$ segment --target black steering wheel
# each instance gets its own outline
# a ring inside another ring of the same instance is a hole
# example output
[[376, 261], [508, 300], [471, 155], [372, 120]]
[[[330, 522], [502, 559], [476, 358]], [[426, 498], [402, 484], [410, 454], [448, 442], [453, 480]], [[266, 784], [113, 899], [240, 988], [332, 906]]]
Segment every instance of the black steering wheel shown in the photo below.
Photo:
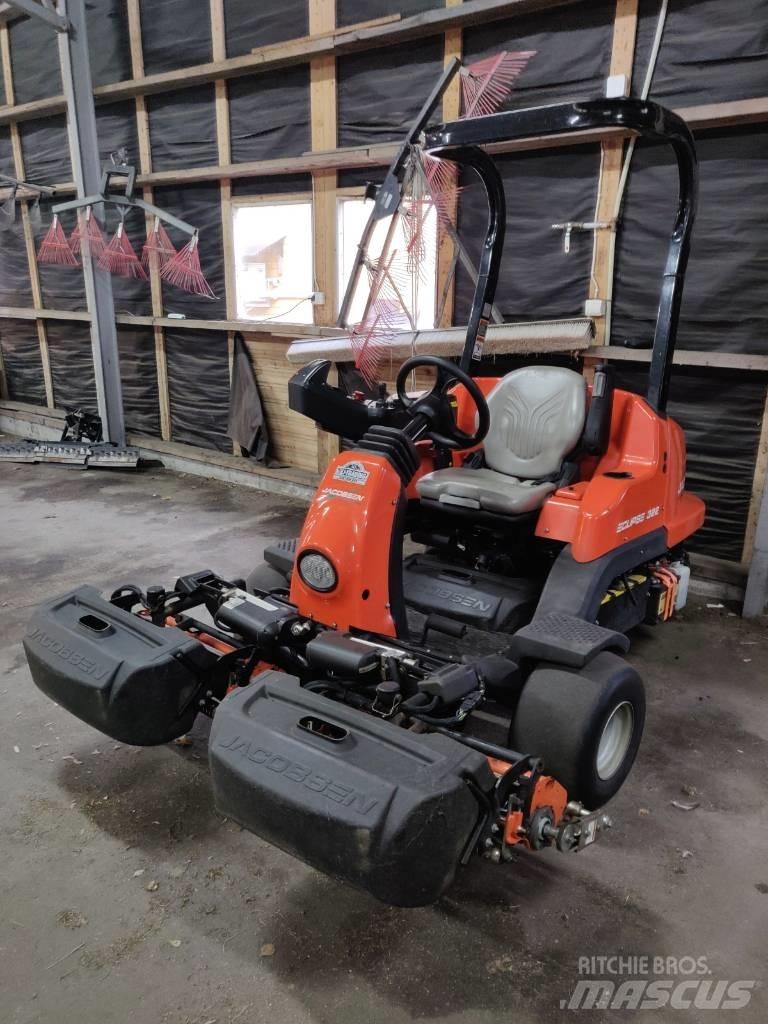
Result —
[[[398, 398], [413, 420], [420, 415], [427, 420], [429, 429], [425, 431], [426, 435], [441, 447], [453, 450], [461, 450], [473, 447], [484, 439], [490, 426], [490, 411], [483, 393], [475, 381], [463, 370], [449, 360], [429, 355], [412, 357], [401, 366], [396, 379], [396, 387]], [[463, 385], [471, 397], [477, 413], [478, 423], [475, 433], [470, 435], [458, 428], [454, 414], [454, 409], [447, 391], [457, 383]], [[435, 383], [429, 392], [414, 398], [407, 395], [405, 389], [407, 377], [414, 370], [421, 367], [432, 367], [436, 369], [437, 375]]]

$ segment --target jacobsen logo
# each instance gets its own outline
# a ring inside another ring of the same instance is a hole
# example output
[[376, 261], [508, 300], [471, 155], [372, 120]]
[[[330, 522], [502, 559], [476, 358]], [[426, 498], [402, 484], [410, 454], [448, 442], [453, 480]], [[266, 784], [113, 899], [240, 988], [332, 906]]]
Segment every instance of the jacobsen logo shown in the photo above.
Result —
[[260, 747], [238, 735], [230, 739], [219, 741], [218, 746], [238, 754], [254, 764], [263, 766], [268, 770], [281, 775], [286, 779], [317, 793], [321, 793], [335, 802], [352, 809], [362, 816], [366, 815], [377, 805], [378, 801], [341, 784], [302, 765]]
[[493, 606], [491, 601], [485, 601], [479, 598], [443, 587], [431, 585], [424, 585], [418, 588], [425, 597], [436, 597], [456, 605], [458, 605], [484, 613], [489, 612]]
[[36, 641], [39, 646], [79, 669], [84, 673], [99, 681], [103, 679], [109, 675], [109, 669], [103, 667], [52, 637], [39, 628], [35, 628], [27, 633], [27, 639]]

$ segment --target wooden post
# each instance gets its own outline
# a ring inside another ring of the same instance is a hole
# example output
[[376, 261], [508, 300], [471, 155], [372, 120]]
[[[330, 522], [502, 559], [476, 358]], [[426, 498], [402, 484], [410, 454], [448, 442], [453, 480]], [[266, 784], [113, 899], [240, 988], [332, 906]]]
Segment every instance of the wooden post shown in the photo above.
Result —
[[759, 518], [768, 476], [768, 392], [767, 392], [757, 453], [749, 511], [742, 554], [742, 564], [748, 568], [752, 560], [754, 552]]
[[[606, 335], [606, 326], [609, 320], [616, 237], [616, 225], [612, 223], [614, 219], [623, 162], [623, 140], [607, 140], [601, 144], [601, 159], [595, 220], [599, 223], [611, 223], [611, 228], [595, 229], [592, 265], [589, 293], [590, 299], [602, 299], [606, 304], [604, 314], [596, 320], [594, 345], [606, 345], [610, 343]], [[625, 95], [629, 95], [633, 69], [638, 13], [638, 0], [617, 0], [610, 69], [610, 76], [625, 76]]]
[[[439, 304], [447, 284], [446, 301], [437, 327], [450, 327], [453, 321], [455, 292], [455, 273], [454, 244], [447, 232], [438, 227], [438, 243], [436, 285], [436, 300]], [[460, 77], [457, 75], [444, 94], [442, 104], [442, 114], [444, 122], [456, 120], [460, 117], [461, 96]], [[462, 28], [452, 28], [445, 31], [444, 46], [444, 66], [448, 65], [454, 58], [463, 58]], [[446, 7], [454, 7], [460, 5], [464, 0], [445, 0]], [[458, 204], [455, 200], [450, 214], [455, 220]]]
[[[324, 327], [335, 324], [337, 299], [337, 174], [335, 169], [313, 171], [314, 275], [315, 288], [324, 294], [324, 302], [314, 306], [315, 323]], [[313, 151], [334, 150], [337, 145], [337, 101], [335, 56], [314, 57], [310, 63], [311, 146]], [[332, 33], [336, 26], [336, 0], [309, 0], [309, 35]], [[318, 468], [322, 472], [339, 450], [340, 439], [336, 436], [318, 430]]]
[[[165, 442], [172, 439], [171, 417], [164, 329], [156, 323], [153, 327], [157, 384], [160, 415], [161, 437]], [[137, 80], [143, 78], [145, 74], [141, 33], [140, 0], [127, 0], [130, 51], [133, 77]], [[136, 99], [137, 132], [139, 151], [139, 169], [142, 174], [150, 174], [152, 169], [151, 144], [146, 96], [140, 94]], [[153, 319], [163, 316], [162, 286], [157, 265], [151, 261], [149, 270]], [[153, 203], [153, 188], [146, 185], [141, 189], [144, 201]], [[148, 215], [145, 219], [147, 232], [151, 232], [153, 225], [152, 218]]]
[[[20, 204], [22, 223], [34, 309], [40, 310], [44, 309], [36, 252], [36, 245], [29, 215], [28, 201], [21, 199]], [[42, 318], [36, 318], [36, 326], [39, 342], [47, 408], [54, 408], [55, 402], [46, 324]], [[13, 82], [9, 30], [7, 24], [1, 24], [0, 29], [0, 59], [2, 60], [4, 84], [7, 104], [11, 107], [15, 102], [15, 92]], [[14, 164], [14, 175], [21, 180], [25, 179], [24, 161], [18, 124], [10, 123], [10, 134]]]

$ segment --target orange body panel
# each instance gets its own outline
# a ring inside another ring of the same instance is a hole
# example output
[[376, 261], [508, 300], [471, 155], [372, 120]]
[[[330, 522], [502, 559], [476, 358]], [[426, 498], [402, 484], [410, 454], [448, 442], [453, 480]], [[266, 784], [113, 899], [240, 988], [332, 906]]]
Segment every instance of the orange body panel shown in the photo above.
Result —
[[335, 590], [321, 594], [304, 584], [297, 570], [292, 575], [290, 598], [297, 606], [301, 614], [342, 630], [354, 627], [393, 637], [397, 635], [396, 625], [391, 613], [389, 589], [391, 560], [395, 559], [400, 573], [402, 533], [396, 527], [398, 507], [405, 498], [399, 475], [383, 456], [355, 451], [340, 453], [331, 462], [320, 483], [304, 523], [297, 550], [297, 566], [303, 552], [310, 550], [324, 554], [335, 567], [338, 579]]
[[595, 466], [589, 466], [590, 478], [560, 489], [545, 501], [537, 522], [536, 536], [571, 543], [573, 558], [580, 562], [592, 561], [622, 544], [661, 527], [666, 528], [669, 547], [680, 543], [702, 525], [705, 511], [703, 501], [684, 491], [685, 467], [685, 444], [682, 430], [675, 421], [659, 416], [642, 397], [629, 392], [616, 390], [614, 400], [609, 448]]

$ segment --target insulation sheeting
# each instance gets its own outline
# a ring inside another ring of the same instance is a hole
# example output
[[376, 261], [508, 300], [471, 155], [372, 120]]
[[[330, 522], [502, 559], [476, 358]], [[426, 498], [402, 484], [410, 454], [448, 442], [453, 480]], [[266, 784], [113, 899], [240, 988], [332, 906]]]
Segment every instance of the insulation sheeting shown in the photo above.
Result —
[[150, 96], [147, 101], [153, 170], [158, 171], [216, 165], [218, 160], [215, 101], [215, 89], [212, 83], [198, 86], [194, 89], [176, 91]]
[[[409, 41], [405, 47], [391, 47], [343, 56], [337, 60], [338, 128], [338, 146], [356, 146], [401, 140], [404, 132], [413, 121], [434, 87], [442, 71], [444, 45], [442, 36]], [[439, 108], [435, 118], [439, 120]]]
[[55, 402], [56, 408], [63, 409], [81, 408], [93, 412], [97, 412], [97, 400], [91, 341], [90, 325], [85, 322], [48, 320], [46, 324]]
[[[768, 0], [739, 0], [735, 3], [722, 0], [673, 0], [669, 6], [650, 98], [669, 106], [680, 107], [764, 96], [768, 90]], [[645, 75], [662, 0], [640, 0], [638, 31], [635, 61], [634, 88], [639, 91]]]
[[9, 126], [5, 125], [0, 126], [0, 173], [15, 177], [15, 167], [12, 149]]
[[224, 9], [226, 28], [226, 43], [227, 55], [231, 57], [247, 54], [254, 48], [294, 39], [309, 34], [308, 9], [308, 0], [283, 0], [278, 4], [260, 4], [250, 0], [224, 0]]
[[108, 162], [111, 155], [123, 147], [127, 150], [129, 163], [138, 166], [139, 160], [135, 102], [130, 100], [122, 102], [96, 106], [96, 120], [99, 145], [99, 155], [102, 163]]
[[[147, 315], [152, 314], [151, 286], [148, 280], [111, 275], [111, 279], [114, 305], [117, 314]], [[125, 231], [139, 260], [146, 235], [146, 223], [144, 213], [136, 209], [130, 209], [125, 212]], [[118, 228], [121, 216], [115, 207], [108, 207], [106, 216], [105, 239], [107, 244]], [[97, 274], [106, 274], [104, 270], [98, 269]]]
[[228, 84], [232, 163], [301, 155], [311, 148], [310, 125], [310, 78], [308, 65], [284, 68], [274, 75], [265, 74], [232, 80]]
[[[768, 181], [765, 170], [768, 159], [768, 129], [764, 125], [697, 135], [700, 170], [700, 198], [683, 298], [677, 347], [684, 349], [768, 353], [768, 306], [765, 295], [768, 255], [765, 216], [768, 205]], [[618, 235], [612, 335], [612, 344], [621, 344], [629, 338], [652, 338], [667, 244], [675, 217], [677, 190], [675, 161], [668, 147], [643, 143], [636, 147]]]
[[152, 328], [119, 326], [117, 332], [125, 424], [128, 432], [159, 437], [161, 433], [154, 334]]
[[30, 182], [50, 185], [71, 181], [72, 173], [69, 152], [69, 144], [65, 114], [23, 122], [19, 125], [26, 180]]
[[[222, 234], [220, 190], [218, 183], [213, 183], [173, 188], [159, 188], [155, 190], [154, 204], [173, 214], [199, 229], [200, 235], [199, 253], [203, 272], [217, 298], [213, 300], [187, 293], [163, 281], [163, 304], [166, 312], [182, 313], [190, 318], [209, 319], [225, 319], [226, 313], [224, 274], [224, 256]], [[187, 243], [190, 238], [169, 227], [169, 232], [177, 249]], [[228, 253], [227, 258], [232, 260], [233, 255]]]
[[58, 55], [56, 31], [39, 18], [28, 17], [12, 23], [9, 27], [10, 46], [15, 100], [17, 104], [27, 103], [57, 95], [63, 92]]
[[140, 0], [141, 28], [145, 73], [149, 75], [208, 62], [212, 59], [211, 26], [208, 5], [188, 0]]
[[27, 255], [19, 204], [17, 204], [15, 223], [0, 233], [0, 305], [23, 308], [32, 306], [33, 302]]
[[232, 196], [238, 198], [247, 198], [252, 197], [257, 199], [265, 196], [286, 195], [301, 193], [312, 194], [312, 179], [311, 174], [300, 173], [281, 176], [253, 178], [241, 178], [232, 180]]
[[46, 399], [39, 339], [35, 321], [27, 320], [0, 320], [0, 349], [2, 353], [9, 399], [14, 401], [31, 403], [37, 405], [46, 405]]
[[337, 0], [337, 23], [340, 27], [398, 14], [404, 19], [428, 10], [445, 6], [443, 0]]
[[604, 95], [604, 84], [609, 72], [614, 19], [616, 8], [615, 0], [600, 0], [594, 3], [573, 5], [502, 21], [497, 21], [464, 30], [464, 62], [469, 64], [503, 50], [536, 52], [516, 84], [506, 108], [530, 106]]
[[[552, 228], [553, 223], [591, 221], [594, 217], [600, 156], [599, 145], [568, 147], [567, 154], [554, 150], [508, 154], [496, 158], [505, 188], [507, 206], [506, 237], [495, 303], [506, 320], [566, 318], [582, 315], [587, 291], [592, 258], [593, 236], [591, 232], [573, 232], [569, 254], [564, 253], [563, 232]], [[472, 182], [460, 196], [458, 226], [459, 234], [477, 267], [487, 219], [487, 201], [474, 176], [468, 175], [464, 182]], [[465, 270], [459, 265], [456, 276], [455, 323], [466, 323], [475, 286]]]
[[127, 10], [125, 0], [90, 0], [86, 4], [89, 49], [92, 80], [94, 87], [132, 78], [132, 71]]
[[232, 445], [227, 435], [230, 382], [227, 337], [226, 333], [208, 330], [198, 331], [167, 328], [165, 337], [173, 440], [180, 442], [231, 453]]
[[[740, 561], [744, 540], [768, 377], [762, 374], [675, 366], [672, 376], [668, 414], [685, 429], [688, 451], [686, 487], [707, 503], [707, 515], [704, 525], [689, 545], [694, 550], [732, 561]], [[647, 368], [617, 364], [615, 368], [618, 387], [644, 394], [647, 386]]]

